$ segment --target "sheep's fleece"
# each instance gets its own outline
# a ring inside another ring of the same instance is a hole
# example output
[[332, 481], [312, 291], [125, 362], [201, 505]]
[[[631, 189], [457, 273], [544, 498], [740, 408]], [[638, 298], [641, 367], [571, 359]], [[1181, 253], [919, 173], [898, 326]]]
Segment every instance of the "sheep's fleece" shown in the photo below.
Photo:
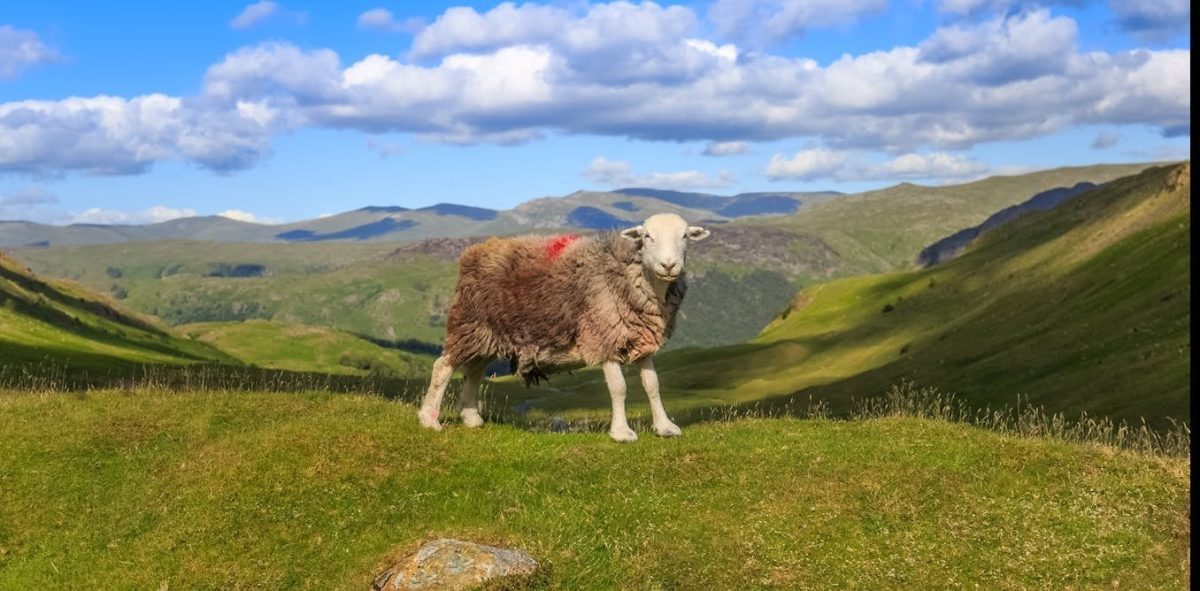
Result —
[[467, 249], [460, 258], [458, 282], [448, 314], [444, 355], [453, 368], [478, 359], [505, 358], [511, 360], [515, 372], [531, 383], [549, 373], [611, 361], [630, 363], [655, 353], [672, 334], [676, 312], [686, 292], [686, 278], [682, 276], [668, 284], [661, 302], [645, 273], [638, 244], [616, 233], [597, 236], [578, 238], [574, 236], [495, 238]]

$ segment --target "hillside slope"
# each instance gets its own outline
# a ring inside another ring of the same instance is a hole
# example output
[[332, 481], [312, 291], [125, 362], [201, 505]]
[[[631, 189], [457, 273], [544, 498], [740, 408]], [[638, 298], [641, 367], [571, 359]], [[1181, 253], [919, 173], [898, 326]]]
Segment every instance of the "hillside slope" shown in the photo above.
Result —
[[143, 364], [179, 364], [206, 361], [233, 361], [229, 357], [207, 345], [178, 338], [148, 321], [121, 310], [114, 304], [67, 282], [41, 280], [23, 266], [0, 253], [0, 364], [49, 363], [67, 370], [120, 371]]
[[211, 345], [247, 364], [263, 368], [304, 372], [391, 377], [427, 378], [433, 359], [432, 355], [417, 355], [404, 351], [384, 348], [360, 337], [334, 329], [272, 322], [261, 319], [241, 322], [196, 323], [182, 326], [177, 329], [180, 334]]
[[[1027, 215], [979, 238], [962, 257], [926, 270], [845, 279], [801, 291], [791, 307], [749, 344], [703, 350], [685, 350], [662, 355], [657, 363], [666, 399], [677, 408], [758, 401], [774, 405], [820, 398], [843, 410], [852, 398], [880, 392], [903, 378], [951, 391], [979, 406], [1016, 403], [1018, 394], [1053, 411], [1078, 412], [1163, 424], [1169, 416], [1185, 420], [1189, 413], [1190, 299], [1190, 164], [1154, 168], [1107, 184], [1067, 201], [1054, 210]], [[499, 387], [511, 400], [532, 399], [526, 406], [551, 412], [582, 408], [603, 414], [608, 404], [602, 378], [595, 371], [554, 378], [553, 389]]]
[[1099, 184], [1140, 172], [1151, 164], [1127, 164], [1061, 168], [1012, 176], [995, 176], [964, 184], [929, 187], [905, 183], [880, 190], [851, 195], [815, 205], [794, 215], [745, 222], [775, 225], [819, 239], [837, 253], [837, 259], [829, 274], [804, 276], [802, 282], [806, 284], [842, 277], [909, 269], [921, 250], [933, 242], [963, 229], [976, 226], [1001, 209], [1021, 203], [1040, 193], [1058, 188], [1072, 187], [1082, 182]]
[[502, 425], [433, 433], [419, 429], [410, 406], [372, 397], [322, 394], [162, 393], [140, 391], [41, 397], [0, 393], [0, 475], [0, 589], [60, 588], [66, 575], [79, 588], [209, 588], [368, 589], [373, 576], [425, 541], [446, 536], [521, 548], [545, 565], [549, 589], [893, 589], [1186, 588], [1189, 563], [1188, 462], [1041, 439], [1019, 439], [945, 422], [896, 418], [846, 422], [786, 419], [733, 421], [692, 427], [679, 439], [644, 438], [634, 445], [618, 446], [601, 434], [533, 434]]
[[1071, 197], [1095, 187], [1095, 183], [1081, 182], [1072, 187], [1057, 188], [1042, 192], [1019, 204], [1003, 209], [987, 218], [983, 223], [960, 231], [940, 240], [921, 250], [917, 257], [917, 264], [923, 267], [928, 267], [952, 259], [962, 253], [980, 234], [999, 227], [1029, 213], [1052, 209]]

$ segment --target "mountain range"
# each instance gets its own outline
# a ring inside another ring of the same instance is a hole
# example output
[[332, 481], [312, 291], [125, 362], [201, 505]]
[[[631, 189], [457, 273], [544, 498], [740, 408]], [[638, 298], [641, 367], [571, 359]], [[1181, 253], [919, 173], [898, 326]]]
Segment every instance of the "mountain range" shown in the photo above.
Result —
[[[514, 232], [589, 231], [570, 224], [571, 217], [595, 210], [633, 223], [651, 211], [677, 211], [692, 220], [708, 220], [713, 236], [697, 245], [687, 265], [691, 286], [671, 348], [733, 344], [753, 338], [791, 299], [796, 289], [844, 277], [908, 269], [923, 248], [960, 230], [981, 224], [998, 210], [1025, 202], [1033, 195], [1083, 182], [1102, 183], [1143, 170], [1147, 163], [1064, 168], [937, 187], [907, 184], [854, 195], [812, 194], [791, 213], [726, 218], [719, 213], [738, 213], [746, 207], [778, 206], [781, 194], [753, 194], [730, 197], [639, 189], [605, 193], [577, 192], [564, 197], [536, 199], [504, 212], [449, 206], [417, 211], [396, 207], [372, 207], [312, 221], [308, 226], [265, 226], [218, 218], [202, 232], [193, 231], [213, 218], [195, 218], [145, 226], [88, 227], [91, 232], [123, 232], [104, 244], [65, 244], [9, 249], [41, 276], [71, 279], [174, 326], [193, 323], [261, 320], [332, 328], [387, 343], [422, 343], [420, 350], [436, 349], [444, 333], [445, 310], [453, 289], [457, 256], [468, 243], [504, 228]], [[421, 218], [428, 222], [364, 239], [349, 238], [346, 230]], [[259, 243], [229, 242], [237, 233], [213, 232], [222, 228], [289, 233], [290, 243], [268, 237]], [[400, 241], [398, 237], [435, 231], [439, 223], [443, 235]], [[131, 241], [138, 231], [153, 241]]]
[[369, 206], [329, 216], [276, 225], [253, 223], [217, 216], [190, 217], [143, 225], [76, 224], [61, 226], [22, 221], [0, 221], [0, 247], [47, 246], [97, 244], [170, 239], [239, 242], [411, 241], [434, 237], [451, 237], [516, 233], [547, 228], [601, 230], [628, 227], [656, 213], [674, 212], [692, 221], [713, 224], [750, 216], [790, 214], [841, 195], [835, 192], [793, 193], [748, 193], [729, 196], [651, 189], [630, 188], [608, 192], [580, 191], [561, 197], [548, 197], [525, 202], [508, 211], [447, 203], [413, 209], [397, 206]]

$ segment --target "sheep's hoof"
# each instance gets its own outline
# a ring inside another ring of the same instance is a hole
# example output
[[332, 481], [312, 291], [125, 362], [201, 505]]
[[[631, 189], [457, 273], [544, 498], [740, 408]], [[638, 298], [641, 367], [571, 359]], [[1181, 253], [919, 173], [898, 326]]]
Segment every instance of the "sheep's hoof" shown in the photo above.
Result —
[[464, 410], [461, 414], [462, 422], [465, 427], [472, 428], [478, 428], [483, 426], [484, 422], [478, 411], [474, 410]]
[[442, 427], [435, 416], [432, 415], [423, 411], [418, 411], [418, 416], [419, 422], [422, 427], [436, 431], [441, 431]]
[[638, 438], [636, 433], [632, 429], [627, 426], [621, 427], [613, 427], [609, 432], [610, 437], [615, 441], [620, 442], [635, 442]]
[[661, 437], [676, 437], [681, 436], [682, 432], [680, 428], [673, 423], [669, 421], [663, 424], [654, 426], [654, 430], [657, 435]]

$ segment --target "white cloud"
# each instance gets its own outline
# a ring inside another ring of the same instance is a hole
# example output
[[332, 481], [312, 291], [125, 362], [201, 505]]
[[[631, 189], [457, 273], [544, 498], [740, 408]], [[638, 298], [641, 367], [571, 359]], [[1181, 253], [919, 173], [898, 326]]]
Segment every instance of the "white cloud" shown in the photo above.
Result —
[[13, 78], [28, 68], [57, 61], [60, 59], [59, 53], [53, 48], [45, 44], [35, 32], [15, 28], [9, 25], [0, 25], [0, 80]]
[[685, 190], [726, 187], [736, 184], [736, 176], [730, 171], [720, 171], [714, 175], [699, 171], [635, 173], [627, 161], [612, 161], [602, 157], [596, 157], [582, 173], [588, 180], [596, 184], [612, 187], [627, 187]]
[[227, 209], [216, 214], [216, 215], [233, 220], [251, 223], [268, 224], [278, 224], [284, 221], [277, 218], [270, 218], [260, 217], [253, 213], [248, 211], [237, 209]]
[[357, 19], [357, 26], [361, 29], [388, 32], [416, 33], [425, 27], [421, 19], [413, 17], [398, 22], [391, 11], [385, 8], [374, 8], [361, 13]]
[[738, 141], [730, 141], [726, 142], [710, 142], [704, 149], [703, 154], [707, 156], [714, 156], [718, 157], [744, 154], [749, 151], [749, 147], [746, 142]]
[[859, 172], [850, 172], [850, 178], [857, 180], [914, 180], [923, 179], [946, 180], [958, 180], [977, 177], [990, 171], [990, 166], [961, 155], [956, 155], [938, 152], [929, 154], [905, 154], [875, 166], [869, 166]]
[[116, 97], [72, 98], [59, 101], [25, 101], [0, 103], [0, 171], [17, 171], [36, 174], [49, 174], [65, 170], [77, 170], [95, 174], [127, 174], [144, 172], [155, 162], [167, 159], [188, 160], [217, 171], [227, 171], [250, 166], [268, 150], [270, 129], [253, 116], [247, 116], [234, 109], [206, 109], [178, 98], [155, 94], [126, 99]]
[[45, 174], [74, 171], [104, 174], [139, 173], [161, 160], [180, 160], [223, 172], [251, 166], [268, 153], [271, 137], [302, 128], [353, 129], [373, 134], [414, 133], [420, 142], [510, 144], [534, 141], [549, 133], [584, 134], [667, 141], [752, 142], [804, 137], [831, 150], [883, 149], [894, 154], [961, 149], [987, 142], [1030, 138], [1080, 125], [1150, 125], [1170, 136], [1190, 134], [1190, 50], [1079, 51], [1075, 21], [1038, 10], [945, 26], [920, 44], [842, 57], [828, 64], [736, 48], [699, 38], [696, 15], [687, 7], [616, 2], [592, 5], [503, 4], [481, 14], [467, 8], [449, 10], [414, 38], [413, 53], [419, 61], [374, 53], [347, 65], [329, 49], [303, 50], [287, 43], [269, 43], [235, 50], [205, 72], [202, 92], [196, 96], [99, 97], [0, 103], [0, 171]]
[[793, 179], [798, 180], [814, 180], [824, 178], [831, 178], [842, 169], [850, 156], [848, 152], [832, 150], [821, 148], [814, 148], [798, 152], [789, 158], [781, 154], [775, 154], [768, 165], [766, 171], [767, 176], [773, 180]]
[[173, 208], [161, 205], [134, 212], [119, 210], [96, 208], [91, 208], [70, 217], [69, 223], [94, 224], [119, 224], [126, 225], [156, 223], [187, 217], [193, 217], [197, 215], [196, 210], [189, 208]]
[[229, 26], [236, 30], [246, 30], [269, 20], [289, 20], [295, 23], [302, 24], [308, 19], [305, 12], [287, 10], [277, 2], [270, 0], [260, 0], [246, 6], [241, 12], [230, 21]]
[[280, 12], [280, 4], [271, 0], [259, 0], [259, 1], [246, 6], [239, 14], [230, 21], [230, 27], [234, 29], [246, 29], [267, 19]]
[[1097, 149], [1101, 150], [1110, 148], [1116, 145], [1120, 140], [1120, 136], [1114, 132], [1106, 131], [1100, 131], [1089, 146], [1093, 149]]
[[713, 23], [717, 33], [723, 37], [760, 45], [802, 35], [807, 30], [849, 24], [867, 15], [881, 12], [887, 8], [888, 0], [718, 0], [709, 10], [708, 17]]
[[774, 155], [767, 167], [767, 176], [773, 180], [819, 180], [824, 179], [840, 181], [911, 180], [960, 180], [979, 177], [991, 170], [989, 166], [965, 156], [938, 152], [926, 154], [911, 153], [898, 156], [880, 163], [871, 163], [847, 151], [814, 148], [798, 152], [790, 158], [780, 154]]

